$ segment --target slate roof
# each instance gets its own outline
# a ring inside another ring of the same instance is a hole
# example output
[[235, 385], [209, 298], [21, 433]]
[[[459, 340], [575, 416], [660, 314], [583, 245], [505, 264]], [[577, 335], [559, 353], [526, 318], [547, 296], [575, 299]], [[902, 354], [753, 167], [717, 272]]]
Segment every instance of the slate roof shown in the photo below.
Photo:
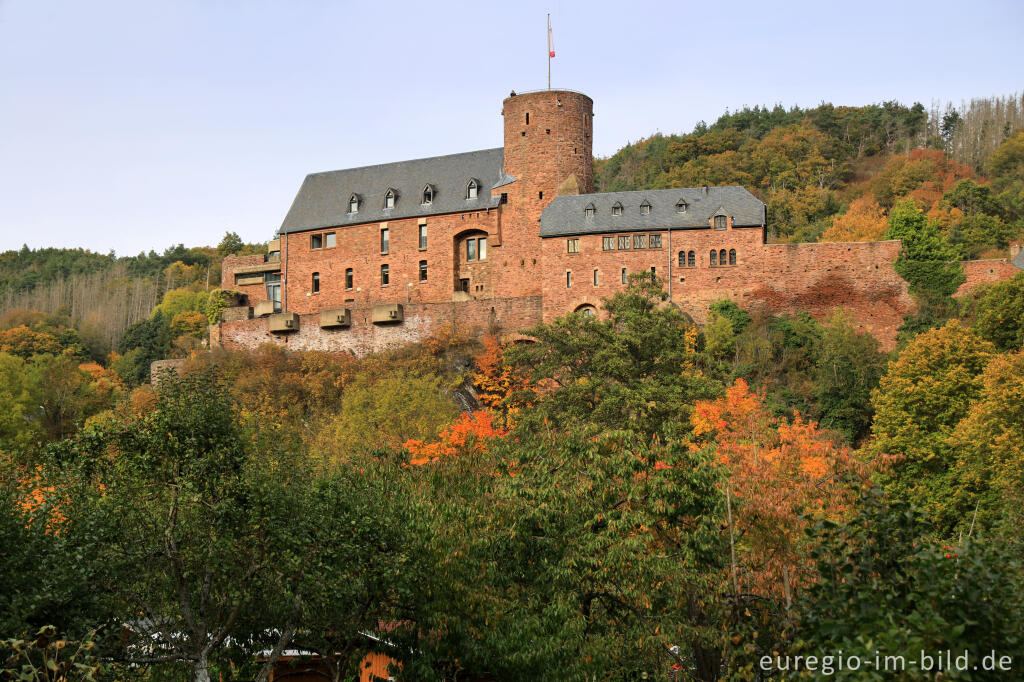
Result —
[[[278, 232], [282, 234], [321, 228], [425, 216], [495, 207], [500, 199], [491, 197], [491, 188], [507, 179], [503, 174], [503, 147], [491, 149], [313, 174], [307, 175]], [[399, 193], [393, 209], [384, 209], [385, 194], [391, 187]], [[467, 200], [467, 187], [472, 178], [480, 183], [477, 199]], [[421, 204], [425, 185], [431, 185], [434, 190], [433, 202], [428, 205]], [[354, 193], [360, 197], [359, 212], [349, 214], [349, 201]]]
[[[639, 231], [657, 229], [710, 229], [710, 218], [717, 214], [732, 216], [734, 227], [759, 227], [766, 224], [766, 205], [741, 186], [726, 186], [702, 188], [690, 188], [617, 192], [556, 197], [542, 212], [540, 231], [541, 237], [548, 237], [581, 234]], [[624, 208], [619, 216], [612, 215], [612, 207], [617, 201]], [[651, 205], [648, 215], [641, 214], [640, 207], [645, 200]], [[687, 204], [685, 212], [678, 212], [676, 205], [681, 199]], [[585, 216], [585, 208], [593, 203], [594, 215], [590, 217]]]

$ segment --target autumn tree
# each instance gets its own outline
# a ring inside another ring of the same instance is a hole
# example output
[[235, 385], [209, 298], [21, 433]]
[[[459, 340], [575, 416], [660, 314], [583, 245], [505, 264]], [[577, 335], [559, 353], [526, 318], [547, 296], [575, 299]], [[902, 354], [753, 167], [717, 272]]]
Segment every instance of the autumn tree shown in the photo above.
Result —
[[952, 320], [941, 328], [923, 333], [910, 342], [889, 367], [872, 397], [875, 414], [872, 430], [874, 438], [870, 448], [878, 455], [890, 455], [896, 458], [883, 478], [885, 486], [895, 497], [917, 503], [942, 532], [948, 533], [962, 521], [968, 510], [958, 508], [957, 484], [952, 470], [957, 457], [949, 439], [960, 420], [967, 416], [971, 405], [978, 397], [983, 387], [982, 374], [996, 351], [992, 344], [978, 337], [958, 321]]
[[888, 220], [881, 206], [875, 202], [870, 197], [864, 196], [853, 200], [845, 213], [834, 218], [831, 225], [821, 236], [821, 241], [844, 242], [877, 241], [882, 239], [888, 227]]
[[1011, 279], [986, 285], [971, 293], [966, 305], [967, 319], [971, 321], [973, 330], [981, 337], [995, 345], [998, 350], [1003, 351], [1019, 349], [1024, 345], [1024, 316], [1020, 315], [1024, 307], [1024, 274], [1018, 273]]

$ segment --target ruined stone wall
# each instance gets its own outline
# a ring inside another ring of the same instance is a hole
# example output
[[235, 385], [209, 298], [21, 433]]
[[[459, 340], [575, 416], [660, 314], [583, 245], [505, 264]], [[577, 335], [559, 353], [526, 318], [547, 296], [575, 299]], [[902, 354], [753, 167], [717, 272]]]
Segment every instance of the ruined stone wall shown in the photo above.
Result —
[[959, 287], [953, 296], [960, 296], [964, 295], [980, 285], [992, 282], [1006, 280], [1023, 271], [1007, 259], [990, 259], [986, 260], [960, 262], [966, 276], [966, 281]]
[[227, 350], [252, 350], [268, 342], [294, 350], [318, 350], [332, 352], [349, 352], [359, 356], [410, 343], [421, 342], [439, 334], [479, 335], [491, 331], [498, 333], [511, 333], [532, 327], [541, 321], [541, 300], [539, 296], [438, 303], [404, 303], [404, 322], [397, 324], [378, 325], [370, 322], [371, 306], [351, 307], [352, 327], [341, 329], [320, 329], [318, 313], [301, 314], [298, 332], [272, 335], [268, 330], [268, 320], [263, 318], [226, 321], [219, 324], [219, 344]]

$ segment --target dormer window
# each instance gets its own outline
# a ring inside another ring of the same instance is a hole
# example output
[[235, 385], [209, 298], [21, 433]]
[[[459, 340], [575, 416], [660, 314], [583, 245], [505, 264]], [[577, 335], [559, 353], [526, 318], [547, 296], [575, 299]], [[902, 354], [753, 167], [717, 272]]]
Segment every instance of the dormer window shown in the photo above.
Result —
[[467, 190], [467, 199], [474, 200], [478, 198], [479, 182], [475, 179], [471, 179], [468, 185]]
[[434, 197], [434, 190], [432, 186], [428, 184], [424, 187], [422, 197], [422, 205], [431, 205]]
[[612, 216], [621, 216], [623, 211], [623, 205], [619, 202], [615, 202], [612, 207]]
[[589, 203], [584, 210], [584, 214], [586, 218], [591, 218], [595, 216], [596, 211], [595, 207], [593, 203]]
[[650, 215], [651, 205], [647, 200], [644, 200], [640, 207], [640, 211], [641, 215]]
[[349, 213], [353, 214], [358, 212], [360, 200], [359, 196], [357, 194], [353, 194], [350, 198], [349, 205]]
[[727, 230], [727, 216], [723, 215], [715, 215], [713, 225], [715, 230]]
[[395, 206], [397, 198], [397, 191], [393, 189], [388, 189], [385, 195], [384, 204], [384, 209], [393, 209]]
[[687, 203], [681, 198], [676, 204], [676, 209], [678, 213], [685, 213], [687, 208]]

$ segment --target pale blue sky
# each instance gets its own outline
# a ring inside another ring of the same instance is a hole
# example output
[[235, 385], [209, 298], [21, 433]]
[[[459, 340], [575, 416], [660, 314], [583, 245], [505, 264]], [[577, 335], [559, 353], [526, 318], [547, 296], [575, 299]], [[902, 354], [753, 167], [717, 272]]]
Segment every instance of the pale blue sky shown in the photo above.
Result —
[[698, 120], [714, 121], [726, 108], [765, 104], [812, 106], [822, 101], [855, 106], [894, 98], [906, 103], [1006, 94], [1024, 89], [1024, 3], [1019, 0], [963, 2], [835, 2], [567, 2], [332, 2], [325, 0], [117, 0], [0, 0], [0, 248], [76, 246], [126, 255], [179, 243], [215, 245], [228, 229], [251, 241], [267, 241], [281, 222], [305, 173], [500, 146], [502, 142], [501, 100], [511, 91], [544, 88], [546, 76], [545, 12], [551, 11], [556, 49], [552, 85], [584, 91], [595, 99], [595, 154], [609, 155], [624, 144], [655, 132], [689, 132]]

